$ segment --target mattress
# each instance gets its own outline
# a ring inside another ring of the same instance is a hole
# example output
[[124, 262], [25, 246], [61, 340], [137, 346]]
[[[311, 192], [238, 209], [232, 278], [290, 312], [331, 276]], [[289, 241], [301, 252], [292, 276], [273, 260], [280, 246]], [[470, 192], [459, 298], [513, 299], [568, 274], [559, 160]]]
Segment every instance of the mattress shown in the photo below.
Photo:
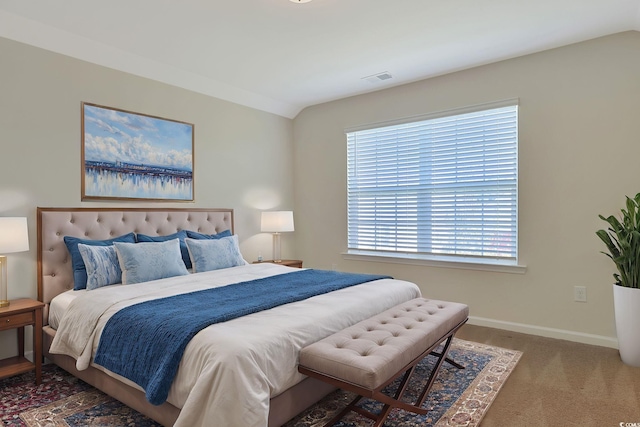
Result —
[[[210, 326], [198, 333], [187, 346], [169, 394], [168, 402], [182, 410], [175, 426], [235, 425], [263, 427], [268, 423], [269, 400], [301, 381], [305, 377], [297, 372], [297, 359], [300, 349], [309, 344], [405, 301], [421, 296], [416, 284], [399, 280], [383, 279], [325, 294]], [[120, 309], [143, 301], [180, 293], [220, 286], [300, 270], [274, 264], [265, 263], [248, 265], [127, 286], [112, 286], [91, 291], [64, 293], [53, 310], [60, 324], [50, 352], [73, 356], [77, 361], [76, 366], [79, 370], [86, 369], [91, 363], [99, 342], [101, 331], [109, 318]]]

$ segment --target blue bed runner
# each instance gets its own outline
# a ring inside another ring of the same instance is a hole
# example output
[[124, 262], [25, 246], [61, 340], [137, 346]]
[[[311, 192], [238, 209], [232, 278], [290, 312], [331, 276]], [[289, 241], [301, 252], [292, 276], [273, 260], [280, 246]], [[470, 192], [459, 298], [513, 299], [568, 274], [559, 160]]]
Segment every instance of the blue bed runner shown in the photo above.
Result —
[[143, 388], [150, 403], [160, 405], [166, 400], [185, 348], [193, 336], [209, 325], [230, 320], [235, 318], [355, 285], [389, 277], [385, 276], [308, 269], [265, 278], [143, 302], [122, 309], [110, 318], [103, 331], [94, 362], [134, 382]]

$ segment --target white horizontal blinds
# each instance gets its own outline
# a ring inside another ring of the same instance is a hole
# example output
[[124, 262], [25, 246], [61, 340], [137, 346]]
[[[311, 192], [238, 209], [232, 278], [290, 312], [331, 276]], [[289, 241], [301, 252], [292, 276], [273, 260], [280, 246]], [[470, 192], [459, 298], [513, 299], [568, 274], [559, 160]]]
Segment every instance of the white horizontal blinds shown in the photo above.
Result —
[[347, 133], [348, 153], [348, 244], [350, 249], [515, 259], [517, 254], [517, 105], [427, 120]]

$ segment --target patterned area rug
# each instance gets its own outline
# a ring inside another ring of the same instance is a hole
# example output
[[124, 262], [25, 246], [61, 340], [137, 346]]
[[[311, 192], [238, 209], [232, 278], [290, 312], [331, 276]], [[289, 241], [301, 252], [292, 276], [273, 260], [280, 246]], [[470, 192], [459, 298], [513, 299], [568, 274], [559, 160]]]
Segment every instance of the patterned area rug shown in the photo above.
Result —
[[6, 379], [0, 381], [0, 420], [4, 426], [75, 427], [93, 426], [98, 427], [129, 426], [133, 427], [160, 426], [157, 423], [106, 395], [54, 365], [43, 365], [42, 385], [36, 387], [34, 373], [28, 373]]
[[[425, 415], [420, 415], [395, 408], [385, 422], [385, 427], [412, 427], [477, 426], [520, 358], [521, 352], [462, 340], [454, 338], [448, 357], [466, 368], [461, 370], [445, 362], [442, 367], [430, 392], [422, 406], [430, 411]], [[339, 390], [330, 394], [316, 405], [286, 424], [286, 427], [311, 427], [322, 426], [351, 402], [357, 395]], [[435, 362], [435, 357], [428, 357], [419, 363], [405, 395], [407, 402], [413, 403], [426, 382], [428, 374]], [[358, 414], [351, 412], [338, 422], [334, 427], [363, 427], [372, 425], [372, 421]], [[371, 412], [378, 413], [383, 405], [367, 399], [357, 405]], [[397, 387], [398, 380], [384, 391], [391, 396]]]
[[[51, 427], [114, 426], [146, 427], [158, 424], [97, 390], [53, 365], [45, 365], [43, 369], [43, 382], [39, 387], [35, 386], [33, 372], [0, 381], [0, 419], [5, 426]], [[445, 363], [423, 407], [431, 409], [427, 415], [418, 415], [401, 410], [394, 410], [384, 425], [388, 427], [477, 426], [521, 356], [521, 352], [455, 339], [448, 356], [466, 367], [463, 371]], [[288, 427], [302, 427], [321, 426], [349, 403], [354, 398], [353, 394], [337, 390], [285, 425]], [[435, 358], [428, 357], [419, 364], [411, 390], [421, 390], [420, 383], [426, 382], [426, 375]], [[341, 427], [365, 427], [371, 425], [371, 421], [352, 412], [335, 425]], [[360, 404], [374, 411], [382, 406], [377, 403], [365, 400]]]

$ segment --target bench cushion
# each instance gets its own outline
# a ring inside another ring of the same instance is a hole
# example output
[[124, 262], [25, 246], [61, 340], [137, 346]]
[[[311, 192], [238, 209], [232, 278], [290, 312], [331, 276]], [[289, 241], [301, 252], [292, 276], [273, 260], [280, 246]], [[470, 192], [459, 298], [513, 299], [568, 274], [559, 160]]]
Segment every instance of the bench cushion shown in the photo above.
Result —
[[469, 308], [465, 304], [417, 298], [403, 303], [308, 346], [301, 350], [299, 364], [311, 370], [372, 390], [376, 389], [404, 368], [433, 345], [443, 340], [450, 331], [468, 318]]

